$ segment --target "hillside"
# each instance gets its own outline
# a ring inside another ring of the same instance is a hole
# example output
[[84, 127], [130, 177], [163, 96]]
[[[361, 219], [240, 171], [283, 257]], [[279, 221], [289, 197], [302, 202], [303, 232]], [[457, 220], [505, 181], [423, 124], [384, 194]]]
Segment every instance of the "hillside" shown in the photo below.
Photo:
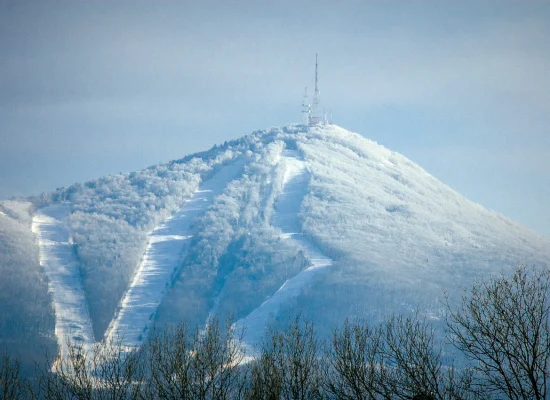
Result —
[[[40, 267], [38, 249], [35, 238], [31, 231], [32, 211], [31, 202], [2, 201], [0, 206], [0, 353], [7, 349], [12, 355], [25, 360], [42, 359], [45, 353], [55, 353], [57, 349], [56, 338], [54, 333], [55, 317], [51, 296], [48, 290], [47, 278]], [[34, 365], [30, 362], [23, 365], [25, 372], [31, 372]]]
[[[248, 328], [248, 342], [257, 342], [266, 325], [276, 324], [299, 312], [313, 320], [323, 334], [347, 317], [362, 317], [377, 320], [390, 313], [419, 312], [438, 323], [443, 315], [442, 302], [444, 289], [452, 302], [473, 279], [509, 269], [518, 263], [550, 265], [550, 241], [519, 225], [464, 198], [405, 157], [343, 128], [330, 125], [315, 127], [291, 126], [260, 131], [201, 153], [133, 173], [115, 175], [72, 186], [30, 199], [36, 209], [34, 219], [62, 206], [68, 214], [57, 222], [68, 232], [69, 239], [58, 239], [57, 245], [72, 247], [76, 266], [86, 303], [88, 317], [95, 339], [125, 333], [130, 344], [139, 345], [153, 320], [158, 324], [183, 320], [202, 325], [214, 314], [223, 319], [229, 315]], [[36, 254], [43, 254], [45, 242], [16, 241]], [[17, 262], [25, 263], [25, 270], [39, 275], [37, 262], [20, 257]], [[62, 311], [62, 304], [53, 290], [53, 306]], [[30, 221], [24, 234], [31, 238]], [[51, 280], [53, 268], [44, 267]]]

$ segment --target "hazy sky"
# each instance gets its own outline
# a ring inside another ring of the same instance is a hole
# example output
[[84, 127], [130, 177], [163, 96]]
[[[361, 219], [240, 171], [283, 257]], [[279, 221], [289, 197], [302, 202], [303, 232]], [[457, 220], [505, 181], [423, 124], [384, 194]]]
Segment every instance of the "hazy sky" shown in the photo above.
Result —
[[261, 129], [300, 121], [300, 107], [304, 86], [312, 87], [315, 53], [319, 53], [322, 102], [332, 110], [334, 123], [397, 150], [470, 199], [502, 213], [550, 238], [550, 3], [546, 1], [295, 1], [220, 1], [0, 0], [0, 198], [32, 194], [111, 173], [135, 170], [209, 148], [215, 144]]

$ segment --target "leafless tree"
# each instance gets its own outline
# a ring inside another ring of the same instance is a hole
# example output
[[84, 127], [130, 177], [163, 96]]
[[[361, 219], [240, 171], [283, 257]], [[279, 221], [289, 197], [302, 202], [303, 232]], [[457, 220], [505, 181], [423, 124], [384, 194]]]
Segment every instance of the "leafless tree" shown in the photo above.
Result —
[[384, 363], [383, 356], [384, 341], [380, 326], [373, 330], [367, 323], [359, 323], [351, 324], [347, 319], [342, 328], [335, 330], [332, 338], [331, 345], [325, 357], [325, 366], [324, 383], [326, 391], [335, 399], [368, 399], [389, 398], [390, 393], [386, 395], [378, 383], [384, 370], [378, 367]]
[[416, 397], [438, 400], [466, 399], [476, 397], [470, 390], [472, 377], [470, 370], [465, 368], [457, 369], [452, 364], [452, 360], [443, 361], [441, 344], [436, 342], [433, 328], [426, 320], [415, 317], [392, 316], [384, 323], [382, 331], [386, 342], [385, 353], [385, 360], [389, 362], [386, 368], [390, 383], [389, 387], [396, 392], [392, 398], [409, 399]]
[[452, 366], [444, 365], [440, 348], [434, 339], [434, 331], [425, 321], [414, 318], [405, 318], [400, 316], [391, 318], [376, 327], [371, 327], [365, 322], [347, 323], [340, 329], [335, 331], [332, 340], [332, 347], [328, 349], [324, 383], [327, 393], [338, 399], [411, 399], [420, 398], [437, 400], [466, 399], [474, 396], [470, 391], [471, 376], [467, 370], [459, 372]]
[[52, 370], [41, 368], [37, 371], [36, 387], [32, 397], [38, 399], [50, 399], [63, 400], [68, 399], [91, 400], [136, 400], [140, 398], [144, 375], [140, 355], [136, 350], [129, 350], [124, 348], [121, 342], [110, 341], [98, 343], [89, 351], [80, 345], [69, 341], [67, 358], [58, 357], [52, 362]]
[[141, 398], [144, 380], [144, 367], [141, 353], [137, 350], [129, 350], [124, 347], [121, 341], [108, 341], [95, 346], [93, 354], [93, 362], [94, 374], [98, 383], [94, 399], [122, 400], [136, 400]]
[[298, 316], [294, 321], [290, 322], [285, 330], [281, 331], [271, 330], [260, 347], [260, 357], [251, 368], [251, 382], [248, 394], [248, 399], [266, 399], [305, 400], [322, 398], [321, 393], [321, 355], [322, 347], [316, 336], [313, 324], [303, 320]]
[[199, 400], [216, 399], [232, 399], [241, 397], [244, 389], [244, 378], [238, 369], [244, 357], [242, 346], [242, 332], [235, 332], [229, 320], [223, 333], [218, 322], [215, 318], [206, 327], [203, 331], [196, 330], [191, 336], [184, 324], [167, 328], [161, 332], [152, 334], [145, 349], [147, 355], [149, 380], [145, 394], [147, 398], [172, 399], [195, 399]]
[[283, 391], [283, 374], [280, 368], [280, 361], [283, 357], [281, 353], [282, 349], [281, 337], [278, 334], [276, 338], [272, 333], [270, 342], [265, 341], [261, 348], [259, 356], [256, 360], [251, 363], [249, 374], [249, 385], [246, 396], [247, 400], [279, 400]]
[[145, 390], [148, 397], [163, 399], [187, 399], [191, 398], [192, 366], [193, 355], [191, 346], [188, 342], [188, 333], [185, 324], [180, 324], [176, 326], [168, 326], [161, 332], [154, 331], [150, 336], [146, 349], [148, 369], [149, 383]]
[[20, 363], [18, 359], [13, 359], [5, 352], [0, 359], [0, 400], [17, 400], [26, 398], [28, 388], [26, 380], [21, 377], [20, 370]]
[[456, 310], [449, 307], [448, 321], [449, 337], [454, 345], [472, 361], [480, 390], [498, 396], [505, 396], [511, 399], [546, 399], [548, 395], [548, 379], [550, 375], [550, 327], [549, 323], [550, 309], [550, 271], [542, 268], [529, 268], [519, 265], [511, 276], [502, 275], [488, 280], [476, 282], [469, 292], [464, 293], [461, 306]]

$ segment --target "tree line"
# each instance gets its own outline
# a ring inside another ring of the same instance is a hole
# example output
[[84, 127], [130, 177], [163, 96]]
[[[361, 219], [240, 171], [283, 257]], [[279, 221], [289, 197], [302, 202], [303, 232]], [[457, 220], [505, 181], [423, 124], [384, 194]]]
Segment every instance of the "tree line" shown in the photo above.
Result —
[[512, 275], [502, 275], [474, 283], [470, 290], [466, 291], [458, 308], [447, 307], [447, 339], [456, 349], [457, 362], [450, 361], [429, 322], [419, 317], [391, 316], [378, 325], [363, 321], [347, 321], [336, 329], [328, 340], [318, 338], [313, 324], [296, 316], [284, 329], [268, 331], [262, 343], [248, 354], [243, 339], [244, 332], [235, 330], [230, 321], [223, 327], [215, 319], [202, 330], [190, 330], [184, 323], [153, 332], [142, 349], [128, 350], [119, 342], [102, 342], [89, 352], [71, 342], [69, 356], [38, 367], [33, 378], [23, 378], [19, 371], [19, 362], [5, 354], [0, 361], [0, 399], [241, 399], [245, 400], [292, 399], [444, 400], [461, 399], [546, 399], [549, 395], [547, 387], [550, 370], [550, 272], [544, 269], [519, 266]]

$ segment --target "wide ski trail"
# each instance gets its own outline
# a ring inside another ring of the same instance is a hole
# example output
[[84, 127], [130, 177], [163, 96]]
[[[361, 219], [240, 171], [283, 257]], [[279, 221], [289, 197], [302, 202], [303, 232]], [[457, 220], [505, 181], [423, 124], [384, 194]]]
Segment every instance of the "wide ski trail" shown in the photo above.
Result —
[[44, 269], [49, 281], [49, 289], [52, 294], [55, 313], [55, 332], [60, 348], [60, 354], [63, 359], [68, 357], [68, 349], [67, 345], [69, 340], [74, 344], [81, 345], [88, 351], [92, 348], [94, 341], [92, 326], [77, 260], [68, 228], [67, 221], [70, 211], [68, 204], [57, 204], [38, 210], [32, 221], [32, 232], [36, 234], [38, 239], [40, 264]]
[[281, 156], [281, 161], [285, 167], [285, 172], [282, 192], [277, 198], [275, 211], [272, 221], [272, 225], [282, 230], [281, 238], [296, 241], [301, 247], [304, 254], [311, 262], [311, 266], [286, 281], [275, 294], [247, 316], [234, 324], [237, 329], [245, 328], [245, 334], [244, 341], [251, 351], [261, 340], [265, 334], [266, 324], [270, 317], [276, 315], [283, 304], [296, 297], [301, 293], [301, 289], [312, 281], [313, 276], [321, 268], [332, 266], [333, 260], [327, 257], [302, 234], [301, 225], [299, 215], [302, 202], [306, 194], [310, 176], [305, 163], [297, 151], [284, 150]]
[[148, 328], [177, 268], [185, 258], [188, 252], [191, 240], [195, 234], [193, 225], [197, 218], [207, 210], [217, 195], [221, 194], [230, 181], [242, 172], [244, 165], [244, 160], [239, 160], [229, 165], [224, 167], [210, 179], [204, 182], [200, 187], [184, 204], [177, 212], [149, 234], [149, 242], [142, 261], [136, 273], [130, 286], [122, 300], [117, 315], [110, 324], [105, 335], [108, 340], [123, 340], [124, 345], [130, 347], [138, 347], [146, 337]]

